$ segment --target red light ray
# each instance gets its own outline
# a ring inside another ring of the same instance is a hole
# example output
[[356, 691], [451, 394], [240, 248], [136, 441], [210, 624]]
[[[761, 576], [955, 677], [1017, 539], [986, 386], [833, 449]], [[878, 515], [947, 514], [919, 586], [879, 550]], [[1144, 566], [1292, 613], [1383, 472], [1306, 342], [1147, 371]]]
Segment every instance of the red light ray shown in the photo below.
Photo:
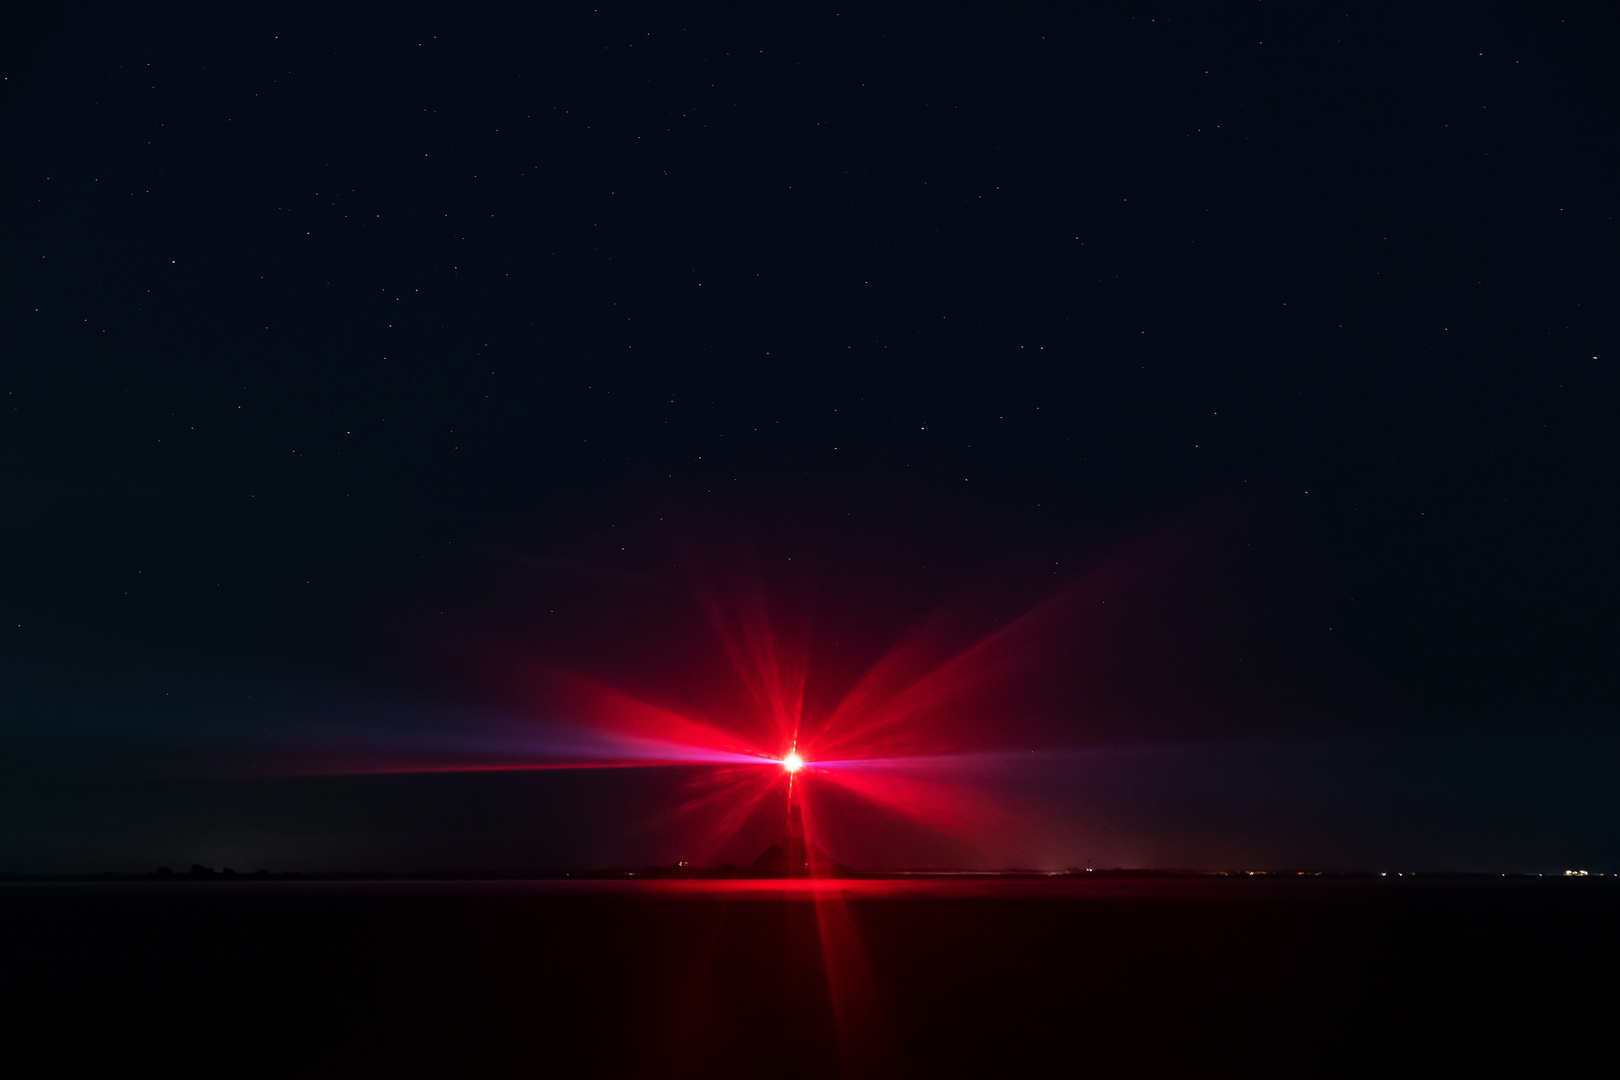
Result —
[[[906, 760], [829, 762], [814, 770], [817, 783], [831, 783], [878, 808], [951, 837], [980, 845], [1016, 826], [1017, 819], [971, 783], [923, 775], [931, 765], [927, 759]], [[805, 803], [812, 802], [807, 788]]]
[[[848, 1072], [871, 1075], [895, 1065], [894, 1046], [882, 1001], [870, 969], [866, 951], [845, 898], [843, 884], [826, 878], [831, 868], [812, 860], [809, 868], [815, 886], [809, 897], [814, 909], [823, 971], [844, 1067]], [[825, 834], [811, 798], [800, 798], [807, 837]]]
[[723, 728], [641, 700], [602, 682], [570, 673], [555, 672], [543, 683], [554, 703], [579, 722], [605, 730], [658, 743], [704, 750], [754, 760], [770, 760], [772, 755], [763, 752], [745, 738]]
[[668, 725], [692, 742], [630, 734], [605, 725], [545, 724], [505, 733], [501, 738], [473, 739], [446, 735], [432, 740], [366, 737], [357, 732], [326, 738], [315, 752], [306, 751], [288, 763], [278, 756], [272, 771], [292, 775], [346, 775], [577, 770], [693, 766], [753, 766], [776, 763], [762, 754], [714, 746], [711, 741], [692, 738], [695, 732], [701, 735], [705, 726], [695, 723], [684, 726]]
[[754, 766], [738, 766], [706, 771], [688, 784], [688, 797], [673, 809], [671, 816], [681, 824], [692, 854], [699, 861], [711, 860], [724, 845], [767, 807], [784, 798], [786, 784], [783, 774]]
[[1102, 564], [1004, 626], [965, 647], [951, 649], [948, 619], [936, 619], [913, 632], [882, 657], [855, 685], [807, 739], [823, 757], [854, 758], [942, 754], [995, 745], [1007, 736], [1008, 693], [1017, 682], [1054, 661], [1079, 618], [1099, 611], [1104, 603], [1150, 567], [1161, 564], [1180, 549], [1171, 537], [1162, 537]]
[[786, 649], [772, 626], [766, 610], [763, 587], [757, 586], [746, 591], [731, 590], [723, 602], [714, 589], [704, 591], [703, 600], [708, 619], [722, 644], [733, 669], [766, 722], [767, 730], [761, 733], [771, 746], [791, 747], [797, 739], [802, 721], [807, 663], [803, 651]]
[[554, 762], [547, 761], [508, 763], [453, 763], [421, 761], [411, 759], [383, 762], [344, 759], [302, 763], [282, 772], [287, 775], [320, 776], [406, 775], [445, 773], [498, 773], [624, 769], [672, 766], [688, 762], [673, 760]]

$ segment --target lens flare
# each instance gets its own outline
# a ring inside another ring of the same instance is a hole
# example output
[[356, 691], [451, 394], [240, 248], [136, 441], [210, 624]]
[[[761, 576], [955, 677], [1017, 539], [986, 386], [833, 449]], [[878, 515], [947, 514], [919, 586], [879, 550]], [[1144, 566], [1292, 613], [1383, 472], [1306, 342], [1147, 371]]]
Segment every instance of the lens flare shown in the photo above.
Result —
[[721, 647], [714, 656], [729, 669], [707, 689], [697, 679], [670, 699], [648, 700], [599, 678], [555, 668], [520, 650], [493, 646], [477, 661], [525, 701], [523, 717], [458, 719], [454, 727], [392, 725], [379, 737], [358, 729], [331, 730], [288, 769], [307, 774], [619, 769], [679, 769], [683, 791], [656, 820], [681, 821], [681, 854], [745, 854], [725, 846], [747, 834], [756, 840], [776, 830], [765, 822], [784, 797], [789, 825], [755, 868], [763, 872], [801, 844], [806, 857], [794, 865], [836, 874], [838, 849], [873, 851], [872, 835], [918, 850], [1022, 850], [1039, 816], [1008, 779], [1009, 769], [1033, 766], [1067, 734], [1072, 705], [1054, 706], [1076, 678], [1092, 677], [1105, 690], [1107, 671], [1076, 664], [1071, 653], [1078, 634], [1099, 641], [1107, 603], [1136, 581], [1176, 562], [1188, 546], [1183, 530], [1169, 529], [1098, 563], [1020, 614], [1004, 611], [989, 623], [970, 605], [948, 608], [906, 632], [863, 670], [841, 670], [821, 683], [812, 680], [812, 639], [807, 626], [788, 631], [772, 619], [763, 582], [699, 588], [698, 603]]

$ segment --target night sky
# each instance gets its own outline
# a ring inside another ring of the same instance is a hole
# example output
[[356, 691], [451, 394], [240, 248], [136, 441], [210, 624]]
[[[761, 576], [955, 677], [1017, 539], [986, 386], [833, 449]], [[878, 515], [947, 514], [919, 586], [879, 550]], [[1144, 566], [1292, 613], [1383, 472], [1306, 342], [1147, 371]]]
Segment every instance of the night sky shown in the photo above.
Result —
[[[1600, 4], [1290, 5], [1113, 5], [1037, 13], [916, 6], [525, 5], [17, 5], [0, 14], [0, 176], [7, 208], [0, 246], [0, 872], [86, 872], [204, 864], [251, 870], [575, 869], [687, 858], [682, 769], [309, 776], [335, 755], [414, 753], [456, 762], [567, 716], [534, 689], [535, 671], [575, 671], [645, 699], [721, 716], [742, 706], [702, 598], [746, 596], [807, 659], [806, 713], [826, 712], [888, 648], [919, 635], [947, 654], [1045, 603], [1054, 614], [1019, 669], [937, 734], [940, 747], [1002, 753], [974, 789], [1030, 808], [1021, 840], [972, 844], [879, 818], [847, 834], [839, 856], [869, 866], [1269, 865], [1343, 869], [1620, 869], [1616, 377], [1620, 178], [1611, 27]], [[712, 856], [751, 860], [758, 830]]]

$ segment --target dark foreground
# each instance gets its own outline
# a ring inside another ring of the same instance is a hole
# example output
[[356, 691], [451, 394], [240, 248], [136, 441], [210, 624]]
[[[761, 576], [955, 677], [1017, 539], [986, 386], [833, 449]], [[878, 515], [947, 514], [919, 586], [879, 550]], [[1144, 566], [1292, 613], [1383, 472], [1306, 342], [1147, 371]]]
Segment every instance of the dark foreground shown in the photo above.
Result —
[[1612, 1049], [1605, 1034], [1615, 1018], [1617, 885], [1613, 880], [953, 880], [832, 882], [169, 883], [0, 885], [8, 1073], [49, 1076], [82, 1062], [193, 1074], [368, 1075], [842, 1076], [1028, 1075], [1414, 1075], [1433, 1065], [1516, 1066], [1541, 1074]]

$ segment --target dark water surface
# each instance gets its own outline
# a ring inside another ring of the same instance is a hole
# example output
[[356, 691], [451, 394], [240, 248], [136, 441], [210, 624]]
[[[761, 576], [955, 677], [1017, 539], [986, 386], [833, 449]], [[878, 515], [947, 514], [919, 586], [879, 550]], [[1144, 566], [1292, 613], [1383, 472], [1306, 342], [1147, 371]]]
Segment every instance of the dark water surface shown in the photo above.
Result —
[[29, 1075], [56, 1074], [75, 1062], [169, 1067], [184, 1074], [741, 1076], [1134, 1075], [1404, 1075], [1445, 1063], [1552, 1070], [1583, 1050], [1613, 1054], [1603, 1032], [1614, 1022], [1617, 883], [1608, 879], [1215, 879], [1103, 880], [989, 878], [822, 882], [472, 882], [426, 883], [217, 882], [0, 885], [8, 1060]]

